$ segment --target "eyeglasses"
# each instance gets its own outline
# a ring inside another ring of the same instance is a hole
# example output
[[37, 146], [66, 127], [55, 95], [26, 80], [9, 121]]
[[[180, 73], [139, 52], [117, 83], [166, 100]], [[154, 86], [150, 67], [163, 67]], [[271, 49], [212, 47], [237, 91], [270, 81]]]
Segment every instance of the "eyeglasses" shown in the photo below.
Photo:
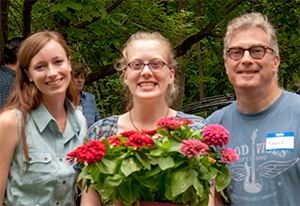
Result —
[[273, 52], [275, 51], [271, 48], [266, 46], [254, 46], [247, 49], [242, 48], [238, 47], [234, 47], [234, 48], [227, 49], [227, 53], [231, 59], [236, 60], [238, 60], [242, 58], [245, 52], [245, 50], [248, 50], [250, 54], [253, 59], [259, 59], [263, 58], [265, 54], [267, 49], [269, 49]]
[[139, 71], [143, 70], [146, 65], [152, 70], [150, 71], [158, 71], [162, 69], [164, 65], [167, 65], [170, 69], [170, 66], [164, 62], [162, 61], [152, 61], [146, 64], [146, 63], [141, 62], [137, 61], [133, 61], [133, 62], [128, 63], [129, 68], [134, 71]]

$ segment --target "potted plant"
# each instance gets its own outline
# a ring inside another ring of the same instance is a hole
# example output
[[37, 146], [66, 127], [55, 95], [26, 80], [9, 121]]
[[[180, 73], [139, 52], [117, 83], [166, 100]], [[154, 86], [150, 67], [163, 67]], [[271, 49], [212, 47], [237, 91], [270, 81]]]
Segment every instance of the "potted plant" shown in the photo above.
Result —
[[240, 160], [235, 151], [230, 148], [226, 148], [216, 152], [215, 148], [226, 146], [229, 140], [229, 132], [221, 125], [209, 125], [202, 129], [193, 131], [189, 125], [194, 123], [190, 120], [171, 117], [166, 117], [158, 121], [156, 130], [139, 132], [135, 131], [127, 131], [113, 137], [106, 138], [102, 138], [88, 142], [67, 155], [71, 164], [75, 160], [81, 163], [81, 172], [78, 178], [79, 182], [82, 178], [86, 179], [83, 189], [93, 188], [99, 193], [104, 204], [110, 201], [113, 205], [118, 198], [124, 205], [131, 205], [135, 203], [139, 206], [140, 201], [163, 202], [181, 203], [187, 205], [207, 205], [209, 199], [211, 183], [214, 182], [217, 190], [226, 198], [222, 190], [229, 184], [231, 176], [230, 172], [226, 166], [229, 162], [233, 164], [232, 160]]

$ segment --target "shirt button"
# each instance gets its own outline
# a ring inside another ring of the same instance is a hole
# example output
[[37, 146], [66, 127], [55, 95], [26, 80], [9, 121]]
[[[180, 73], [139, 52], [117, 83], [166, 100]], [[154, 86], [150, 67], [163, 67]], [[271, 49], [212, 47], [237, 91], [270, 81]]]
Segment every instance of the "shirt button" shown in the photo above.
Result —
[[62, 184], [65, 184], [66, 182], [67, 181], [63, 181]]
[[59, 205], [59, 202], [56, 202], [56, 205]]
[[46, 162], [48, 158], [46, 157], [44, 159]]
[[62, 158], [58, 158], [60, 159], [58, 160], [62, 162], [64, 160]]

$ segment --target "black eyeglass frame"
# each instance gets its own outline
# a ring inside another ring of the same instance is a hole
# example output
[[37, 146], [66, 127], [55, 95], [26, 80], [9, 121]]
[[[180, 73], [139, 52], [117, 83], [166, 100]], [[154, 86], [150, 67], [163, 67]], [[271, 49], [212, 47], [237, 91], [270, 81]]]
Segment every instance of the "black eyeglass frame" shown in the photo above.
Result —
[[[148, 63], [146, 63], [139, 61], [133, 61], [127, 64], [128, 67], [133, 71], [141, 71], [145, 68], [146, 64], [150, 69], [152, 71], [158, 71], [162, 69], [165, 65], [169, 67], [170, 68], [171, 68], [168, 64], [164, 62], [159, 60], [154, 60], [156, 61], [152, 61]], [[162, 64], [161, 68], [159, 69], [152, 69], [150, 65], [150, 64], [154, 62], [161, 62]], [[139, 69], [137, 70], [138, 69], [133, 69], [130, 67], [130, 63], [131, 64], [134, 63], [139, 63], [144, 65]]]
[[[241, 60], [239, 59], [243, 58], [245, 51], [245, 50], [249, 50], [248, 51], [250, 55], [253, 59], [261, 59], [265, 56], [267, 49], [272, 50], [270, 51], [275, 52], [274, 49], [271, 48], [266, 46], [252, 46], [252, 47], [245, 49], [246, 48], [237, 47], [233, 47], [226, 50], [226, 52], [231, 59], [236, 60]], [[251, 52], [250, 50], [254, 48], [257, 48], [255, 47], [259, 47], [264, 49], [264, 52], [262, 56], [258, 58], [257, 57], [253, 57]], [[238, 58], [235, 59], [231, 57], [230, 52], [233, 49], [241, 49], [243, 51], [241, 56], [242, 57]]]

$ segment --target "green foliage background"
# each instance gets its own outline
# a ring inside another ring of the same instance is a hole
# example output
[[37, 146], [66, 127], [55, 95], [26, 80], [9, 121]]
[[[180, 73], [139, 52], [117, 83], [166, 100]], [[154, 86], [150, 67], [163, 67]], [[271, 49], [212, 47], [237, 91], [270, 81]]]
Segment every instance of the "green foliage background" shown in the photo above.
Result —
[[[190, 36], [194, 35], [206, 27], [211, 21], [217, 24], [209, 36], [201, 39], [201, 51], [197, 51], [193, 45], [184, 55], [179, 64], [178, 71], [181, 70], [186, 76], [183, 105], [199, 101], [199, 82], [204, 81], [204, 98], [225, 93], [230, 93], [234, 91], [227, 78], [225, 71], [223, 57], [223, 41], [222, 37], [226, 31], [226, 27], [229, 21], [242, 14], [253, 11], [260, 12], [267, 16], [276, 29], [280, 48], [281, 62], [279, 74], [279, 84], [288, 90], [291, 82], [300, 81], [299, 61], [300, 53], [299, 0], [259, 0], [243, 1], [226, 16], [223, 11], [226, 7], [234, 2], [233, 0], [199, 0], [200, 11], [198, 16], [195, 9], [196, 0], [182, 1], [188, 3], [188, 9], [178, 11], [178, 1], [172, 0], [163, 1], [159, 0], [126, 0], [108, 13], [106, 9], [117, 1], [107, 0], [39, 0], [32, 6], [31, 19], [31, 33], [45, 29], [54, 30], [62, 33], [67, 39], [72, 55], [72, 61], [79, 62], [90, 69], [90, 75], [108, 65], [114, 64], [121, 55], [122, 46], [130, 36], [138, 31], [158, 31], [168, 38], [175, 48]], [[119, 79], [120, 74], [116, 73], [100, 78], [95, 83], [89, 82], [85, 89], [95, 95], [98, 108], [102, 117], [122, 112], [125, 103], [122, 93], [122, 85]], [[9, 28], [9, 39], [22, 35], [22, 18], [21, 13], [24, 0], [10, 0], [8, 24]], [[204, 77], [200, 78], [198, 69], [199, 63], [196, 56], [200, 52], [202, 56], [202, 62], [204, 66]], [[79, 26], [84, 22], [87, 26]], [[196, 25], [199, 19], [199, 26]], [[97, 85], [99, 88], [97, 94]]]

